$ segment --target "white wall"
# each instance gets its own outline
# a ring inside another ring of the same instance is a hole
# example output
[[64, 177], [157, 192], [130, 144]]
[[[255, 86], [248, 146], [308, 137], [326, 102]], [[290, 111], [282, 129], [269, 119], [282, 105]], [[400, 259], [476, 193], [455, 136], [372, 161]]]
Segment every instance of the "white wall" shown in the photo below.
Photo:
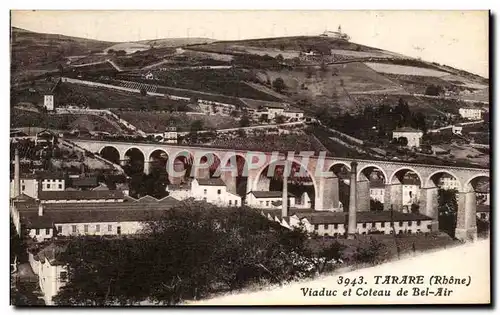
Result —
[[[38, 181], [35, 179], [21, 179], [20, 182], [20, 194], [24, 194], [33, 198], [37, 198], [38, 196]], [[10, 186], [10, 194], [11, 198], [18, 197], [13, 194], [15, 194], [14, 189], [14, 180], [12, 180]]]
[[52, 299], [56, 295], [59, 290], [66, 282], [60, 279], [61, 272], [66, 272], [66, 266], [56, 265], [51, 265], [46, 259], [44, 263], [35, 260], [33, 254], [29, 253], [29, 261], [34, 273], [38, 276], [39, 280], [39, 285], [46, 305], [53, 305]]
[[[104, 222], [82, 223], [64, 223], [56, 224], [57, 234], [65, 236], [78, 235], [118, 235], [118, 226], [121, 230], [120, 235], [137, 234], [143, 227], [143, 223], [136, 221], [127, 221], [125, 222]], [[74, 225], [77, 231], [73, 231], [73, 227]], [[87, 231], [85, 231], [85, 226], [87, 226]]]
[[44, 95], [44, 106], [46, 109], [51, 111], [54, 110], [54, 95]]
[[382, 203], [384, 203], [385, 189], [386, 188], [370, 188], [370, 198], [376, 200], [377, 200]]
[[[282, 197], [262, 198], [257, 198], [251, 193], [247, 195], [247, 205], [251, 207], [258, 208], [263, 208], [278, 209], [282, 207], [281, 205], [277, 206], [273, 206], [272, 202], [281, 201], [282, 201]], [[293, 197], [289, 197], [288, 199], [289, 203], [289, 207], [295, 207], [295, 198]]]
[[204, 200], [208, 202], [223, 206], [241, 206], [241, 197], [232, 193], [228, 192], [226, 186], [210, 186], [200, 185], [196, 179], [191, 182], [191, 196], [196, 199], [200, 200]]
[[63, 179], [43, 179], [41, 183], [41, 187], [42, 191], [64, 191], [65, 189], [65, 180]]

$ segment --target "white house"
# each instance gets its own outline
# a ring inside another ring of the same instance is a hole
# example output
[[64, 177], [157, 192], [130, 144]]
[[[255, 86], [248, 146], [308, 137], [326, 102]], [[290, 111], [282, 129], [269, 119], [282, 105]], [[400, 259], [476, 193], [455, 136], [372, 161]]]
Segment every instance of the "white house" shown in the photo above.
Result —
[[[282, 191], [252, 191], [247, 194], [246, 204], [251, 207], [258, 208], [277, 208], [275, 209], [281, 208], [282, 202]], [[295, 207], [295, 196], [289, 192], [288, 197], [288, 207]]]
[[384, 203], [385, 188], [385, 185], [383, 181], [370, 181], [370, 198], [374, 200], [376, 200], [382, 203]]
[[414, 204], [418, 204], [420, 197], [420, 184], [417, 179], [411, 178], [404, 178], [402, 182], [402, 203], [404, 211], [411, 211], [411, 205]]
[[462, 135], [463, 126], [462, 128], [462, 126], [454, 125], [452, 127], [452, 132], [453, 134]]
[[203, 200], [207, 202], [222, 206], [241, 206], [241, 197], [228, 191], [226, 185], [222, 179], [218, 178], [209, 178], [207, 179], [200, 178], [191, 180], [191, 184], [171, 185], [167, 187], [170, 196], [179, 200], [190, 198], [193, 198], [197, 200]]
[[53, 111], [54, 109], [54, 94], [50, 93], [52, 94], [45, 94], [44, 97], [44, 107], [49, 111]]
[[459, 113], [461, 117], [470, 120], [478, 120], [482, 118], [483, 109], [472, 107], [463, 107], [459, 109]]
[[[50, 175], [44, 175], [44, 179], [39, 179], [37, 175], [30, 174], [20, 176], [20, 194], [24, 194], [30, 197], [34, 198], [38, 198], [39, 191], [64, 191], [66, 187], [65, 180], [63, 177], [55, 174]], [[14, 183], [14, 178], [10, 184], [10, 194], [11, 198], [15, 198]]]
[[64, 286], [67, 280], [67, 271], [66, 266], [63, 265], [58, 258], [61, 252], [64, 251], [65, 246], [52, 243], [47, 246], [42, 248], [30, 249], [28, 255], [29, 262], [34, 273], [38, 276], [40, 289], [43, 294], [43, 298], [46, 305], [53, 305], [53, 298], [62, 286]]
[[423, 132], [419, 130], [413, 128], [407, 127], [403, 127], [397, 129], [393, 131], [393, 139], [395, 139], [406, 138], [408, 142], [406, 147], [418, 147], [420, 146], [420, 142], [423, 135]]
[[458, 190], [460, 184], [458, 180], [452, 176], [447, 174], [445, 174], [440, 178], [439, 183], [440, 188], [447, 190], [454, 190], [452, 189]]

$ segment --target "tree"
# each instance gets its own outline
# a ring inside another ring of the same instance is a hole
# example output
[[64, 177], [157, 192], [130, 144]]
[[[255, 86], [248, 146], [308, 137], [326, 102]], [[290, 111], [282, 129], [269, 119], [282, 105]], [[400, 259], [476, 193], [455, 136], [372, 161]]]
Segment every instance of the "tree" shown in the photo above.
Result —
[[454, 190], [438, 189], [438, 203], [439, 225], [439, 229], [444, 231], [452, 237], [455, 237], [455, 232], [457, 216], [458, 207], [457, 198], [457, 192]]
[[435, 96], [439, 96], [444, 90], [442, 86], [437, 85], [433, 85], [431, 84], [426, 88], [425, 93], [427, 95]]
[[145, 88], [141, 88], [140, 91], [140, 95], [142, 96], [146, 96], [147, 94], [147, 92]]
[[126, 51], [124, 50], [119, 50], [117, 51], [116, 52], [116, 56], [124, 56], [126, 55]]
[[110, 49], [107, 51], [107, 55], [108, 53], [110, 55], [115, 53], [115, 50], [114, 49]]
[[283, 79], [279, 77], [273, 81], [272, 85], [275, 90], [280, 93], [286, 88], [286, 86]]
[[248, 116], [246, 115], [245, 115], [240, 119], [239, 124], [239, 126], [242, 127], [248, 127], [250, 125], [250, 121]]
[[384, 207], [383, 203], [378, 200], [372, 199], [370, 199], [370, 211], [376, 211], [378, 212], [383, 211]]
[[274, 117], [276, 124], [281, 124], [285, 122], [285, 117], [281, 115], [278, 115]]
[[400, 146], [404, 147], [408, 145], [408, 139], [405, 137], [399, 137], [397, 141]]
[[354, 260], [358, 263], [362, 263], [375, 264], [379, 262], [382, 257], [382, 250], [385, 245], [370, 237], [370, 241], [366, 244], [363, 244], [357, 247], [354, 256]]
[[279, 54], [275, 57], [276, 61], [281, 62], [282, 62], [284, 61], [284, 57], [280, 54]]
[[191, 132], [197, 132], [201, 130], [203, 130], [204, 124], [202, 120], [196, 120], [192, 122], [191, 127]]
[[240, 138], [244, 138], [246, 137], [246, 133], [245, 130], [241, 129], [238, 129], [238, 135]]

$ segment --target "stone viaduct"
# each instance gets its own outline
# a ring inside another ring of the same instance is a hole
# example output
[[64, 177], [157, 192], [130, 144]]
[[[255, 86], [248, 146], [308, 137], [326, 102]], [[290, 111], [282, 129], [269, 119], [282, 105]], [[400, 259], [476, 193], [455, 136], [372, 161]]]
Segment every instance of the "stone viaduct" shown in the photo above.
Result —
[[[333, 172], [327, 176], [324, 172], [340, 167], [349, 170], [351, 184], [354, 179], [357, 185], [350, 185], [350, 199], [355, 203], [357, 211], [370, 211], [370, 184], [368, 176], [371, 171], [376, 170], [384, 176], [385, 191], [384, 200], [384, 210], [402, 211], [402, 194], [403, 190], [402, 177], [408, 172], [412, 172], [418, 177], [420, 184], [419, 212], [433, 218], [433, 231], [438, 229], [438, 212], [437, 208], [438, 180], [444, 174], [449, 174], [459, 182], [456, 237], [464, 240], [475, 239], [477, 234], [476, 223], [476, 199], [474, 181], [481, 177], [490, 178], [490, 169], [472, 168], [436, 165], [416, 164], [399, 161], [376, 161], [333, 157], [329, 156], [322, 158], [320, 154], [311, 152], [312, 156], [306, 158], [297, 155], [290, 159], [309, 175], [314, 189], [314, 209], [320, 211], [339, 211], [339, 177]], [[148, 175], [153, 156], [159, 152], [173, 160], [180, 156], [189, 156], [198, 159], [204, 156], [212, 155], [220, 161], [220, 165], [227, 165], [237, 157], [256, 163], [256, 168], [248, 169], [246, 189], [247, 193], [253, 190], [269, 190], [270, 179], [266, 177], [265, 170], [271, 165], [284, 165], [285, 154], [278, 155], [267, 152], [262, 152], [200, 146], [189, 146], [172, 144], [68, 139], [75, 144], [93, 153], [101, 154], [105, 148], [111, 149], [116, 155], [115, 162], [126, 160], [130, 150], [135, 149], [142, 154], [144, 161], [144, 172]], [[236, 174], [227, 171], [220, 174], [230, 191], [236, 191]], [[200, 171], [195, 177], [210, 176]], [[257, 163], [257, 155], [265, 158]]]

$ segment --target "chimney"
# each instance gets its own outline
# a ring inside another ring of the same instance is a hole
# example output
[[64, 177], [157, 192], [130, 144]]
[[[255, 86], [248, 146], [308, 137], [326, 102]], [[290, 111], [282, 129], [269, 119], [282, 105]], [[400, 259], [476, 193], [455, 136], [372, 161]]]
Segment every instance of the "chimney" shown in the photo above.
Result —
[[288, 161], [285, 161], [285, 164], [283, 174], [283, 180], [282, 199], [282, 218], [287, 217], [288, 217], [288, 189], [287, 185], [288, 179]]
[[356, 201], [357, 197], [357, 177], [357, 162], [351, 162], [350, 191], [349, 205], [348, 220], [348, 235], [347, 235], [349, 239], [353, 239], [356, 233], [357, 223], [356, 213], [357, 209]]
[[43, 206], [42, 202], [40, 202], [38, 208], [38, 216], [43, 216]]
[[15, 157], [14, 176], [14, 197], [16, 197], [20, 195], [20, 170], [19, 151], [17, 147], [15, 150]]

